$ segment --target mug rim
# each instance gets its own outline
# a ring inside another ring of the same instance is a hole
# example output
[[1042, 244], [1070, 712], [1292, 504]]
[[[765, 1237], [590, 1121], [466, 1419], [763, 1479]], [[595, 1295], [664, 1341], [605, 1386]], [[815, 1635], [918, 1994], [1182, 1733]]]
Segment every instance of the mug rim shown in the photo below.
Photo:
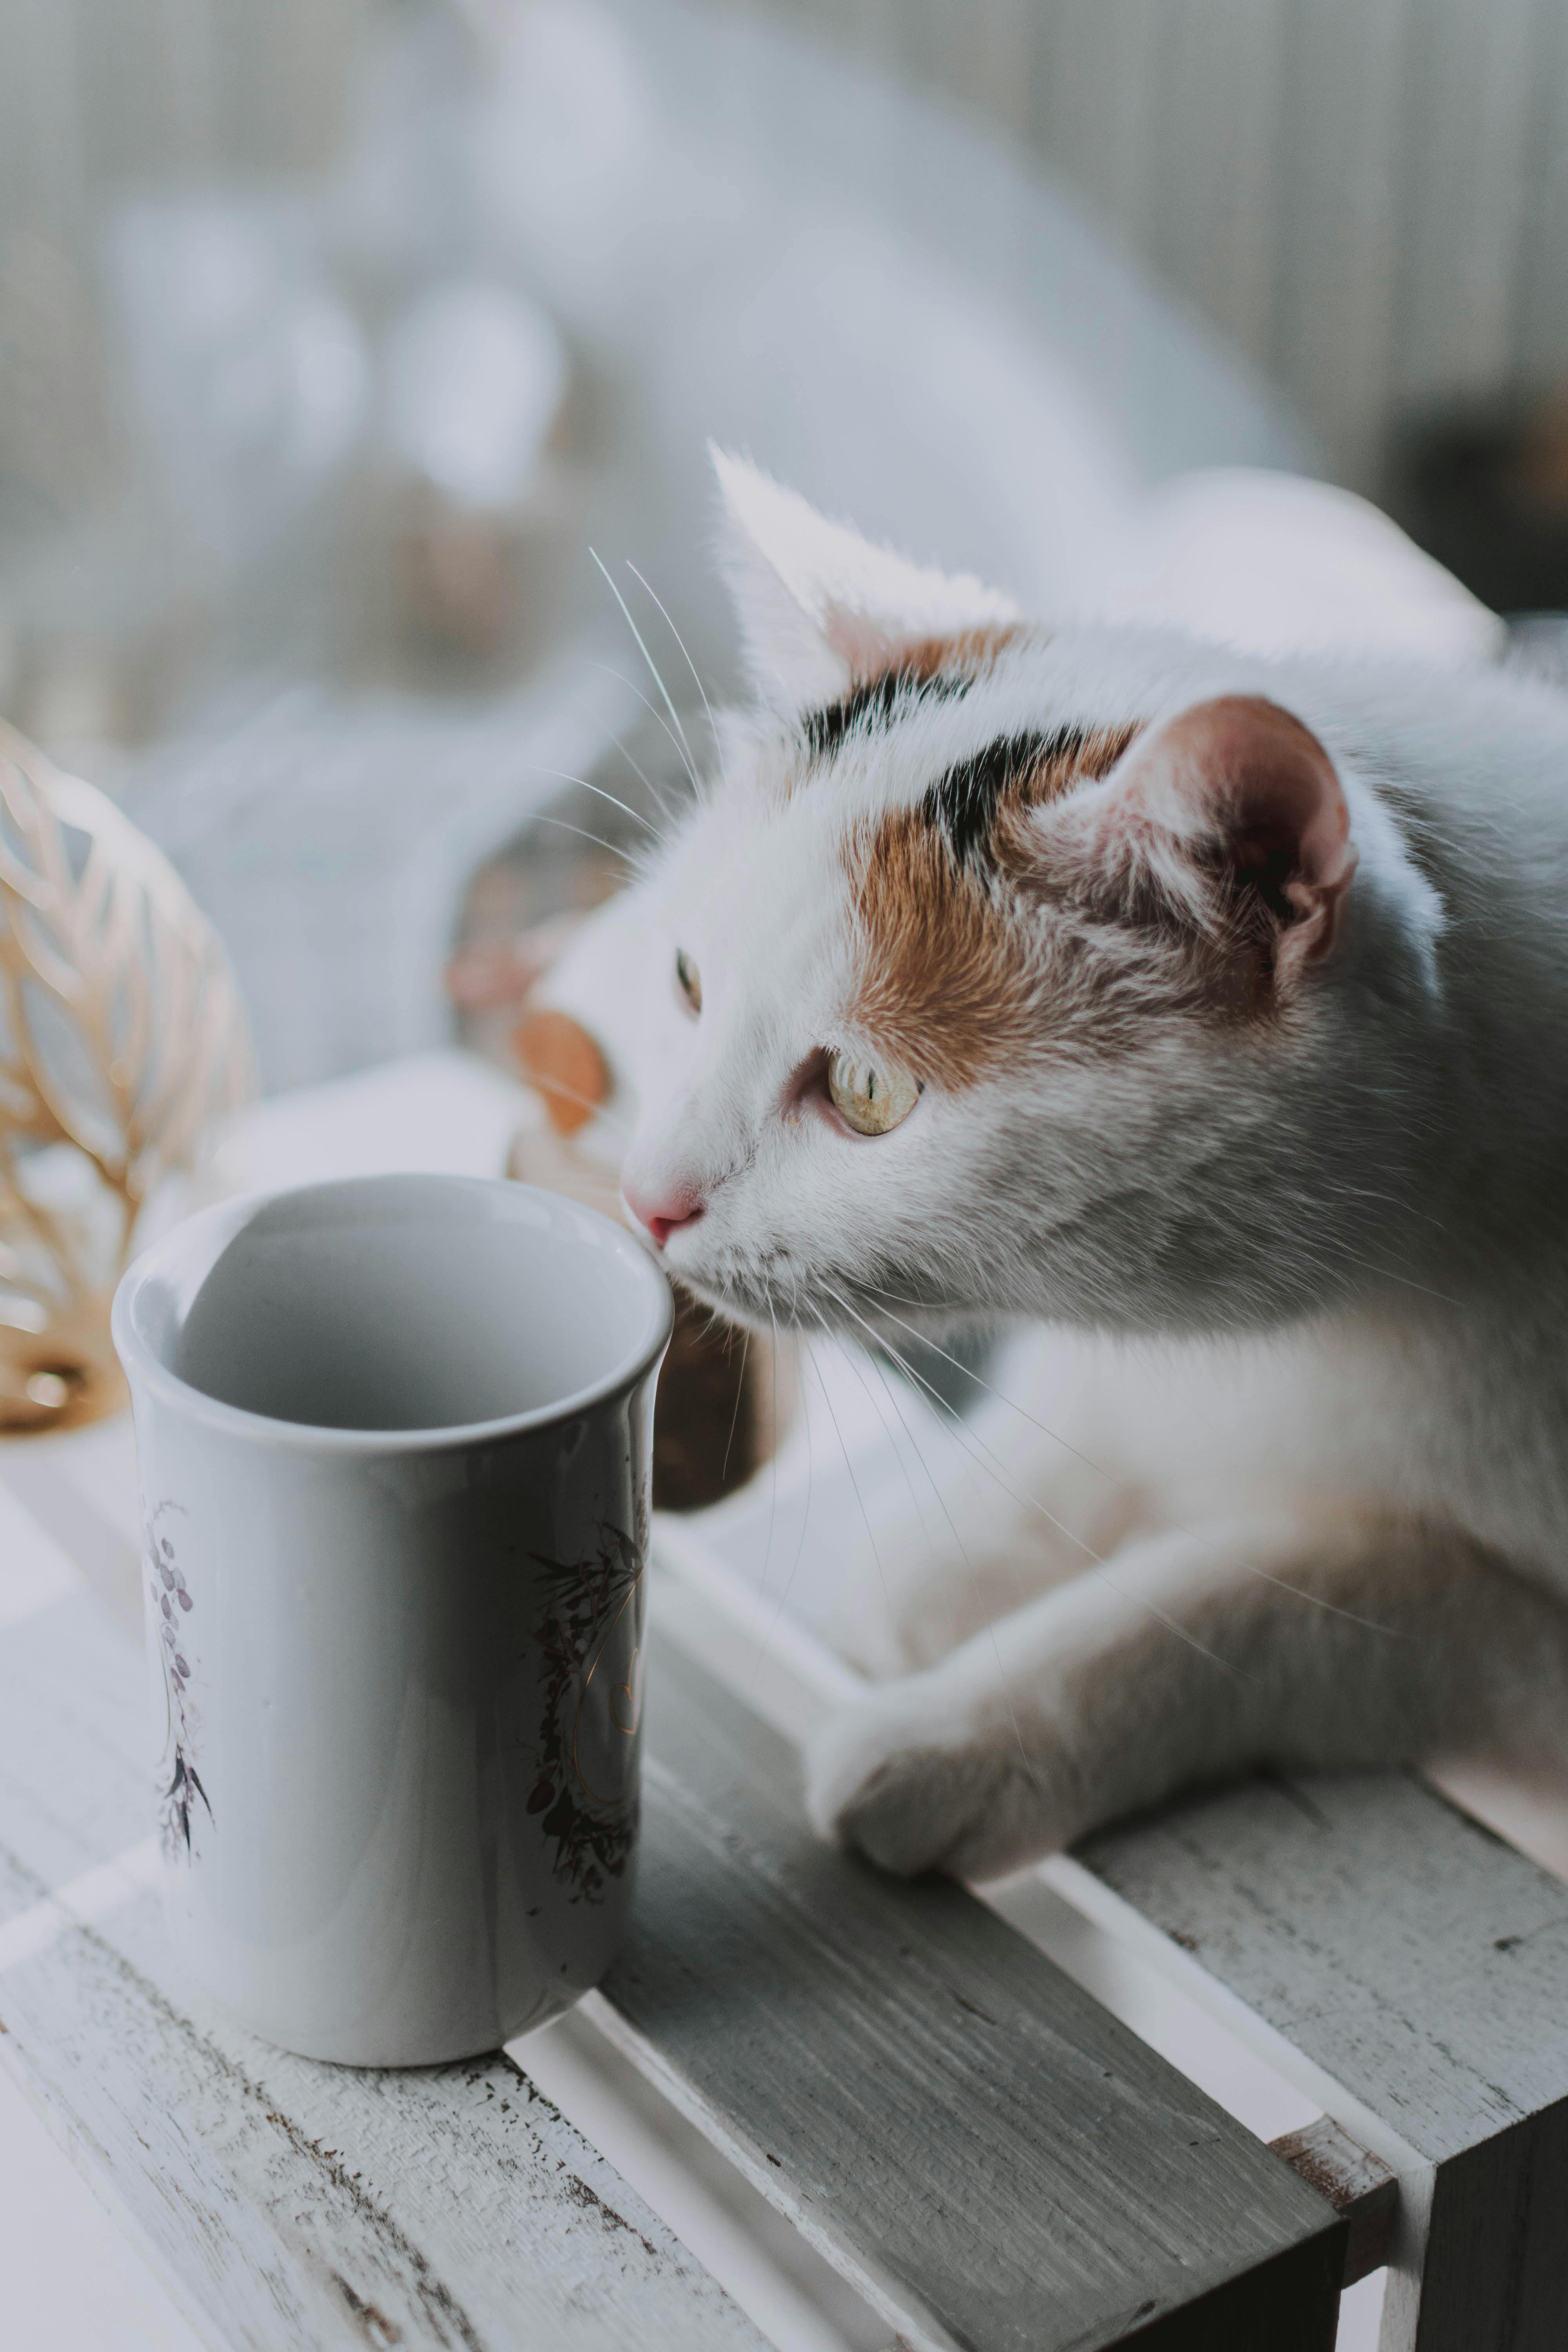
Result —
[[[227, 1198], [185, 1217], [138, 1254], [116, 1287], [110, 1316], [111, 1339], [129, 1382], [195, 1419], [251, 1442], [288, 1450], [360, 1454], [397, 1454], [454, 1450], [539, 1431], [610, 1401], [632, 1388], [658, 1362], [668, 1345], [674, 1323], [674, 1298], [668, 1278], [631, 1234], [605, 1213], [543, 1188], [511, 1179], [398, 1170], [258, 1189]], [[605, 1374], [559, 1400], [508, 1414], [464, 1423], [363, 1429], [284, 1419], [230, 1404], [189, 1382], [162, 1361], [135, 1326], [137, 1300], [149, 1281], [167, 1270], [170, 1260], [200, 1240], [203, 1229], [229, 1226], [236, 1239], [251, 1215], [273, 1202], [304, 1196], [395, 1188], [411, 1184], [507, 1199], [531, 1195], [572, 1224], [613, 1235], [621, 1262], [644, 1287], [653, 1316], [649, 1334]]]

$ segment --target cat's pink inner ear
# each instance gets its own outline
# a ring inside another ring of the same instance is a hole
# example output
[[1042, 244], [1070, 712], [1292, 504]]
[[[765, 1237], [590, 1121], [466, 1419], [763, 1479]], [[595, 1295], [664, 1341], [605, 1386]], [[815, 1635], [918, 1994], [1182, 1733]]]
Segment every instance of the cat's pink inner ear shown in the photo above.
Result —
[[1123, 804], [1173, 836], [1177, 850], [1196, 864], [1227, 869], [1235, 886], [1258, 892], [1280, 926], [1277, 961], [1283, 966], [1319, 961], [1331, 950], [1357, 861], [1344, 794], [1331, 760], [1315, 735], [1289, 711], [1262, 697], [1237, 695], [1216, 698], [1194, 706], [1139, 740], [1110, 784]]
[[854, 682], [868, 681], [896, 664], [908, 640], [906, 632], [871, 614], [849, 609], [829, 600], [823, 609], [821, 625], [826, 640]]

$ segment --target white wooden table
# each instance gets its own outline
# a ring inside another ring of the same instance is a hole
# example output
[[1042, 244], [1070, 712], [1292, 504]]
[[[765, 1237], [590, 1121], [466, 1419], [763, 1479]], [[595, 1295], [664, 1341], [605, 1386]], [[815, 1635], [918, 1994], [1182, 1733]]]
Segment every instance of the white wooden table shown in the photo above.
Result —
[[[801, 1822], [794, 1739], [847, 1674], [683, 1523], [656, 1537], [644, 1855], [635, 1935], [580, 2026], [623, 2053], [881, 2319], [861, 2341], [994, 2352], [1084, 2352], [1133, 2342], [1153, 2352], [1326, 2352], [1342, 2284], [1392, 2256], [1384, 2352], [1546, 2352], [1568, 2338], [1568, 1887], [1402, 1776], [1247, 1784], [1115, 1833], [981, 1900], [944, 1883], [901, 1886], [812, 1843]], [[486, 2352], [762, 2345], [755, 2324], [528, 2074], [529, 2052], [411, 2074], [336, 2070], [277, 2053], [224, 2022], [181, 1978], [154, 1895], [132, 1486], [123, 1430], [14, 1445], [0, 1475], [52, 1542], [0, 1560], [0, 2054], [215, 2347], [450, 2347]], [[262, 1111], [252, 1133], [257, 1181], [382, 1165], [498, 1166], [516, 1106], [496, 1079], [451, 1055]], [[1304, 2130], [1279, 2155], [1075, 1980], [1117, 2000], [1130, 1970], [1215, 2017], [1298, 2092]]]

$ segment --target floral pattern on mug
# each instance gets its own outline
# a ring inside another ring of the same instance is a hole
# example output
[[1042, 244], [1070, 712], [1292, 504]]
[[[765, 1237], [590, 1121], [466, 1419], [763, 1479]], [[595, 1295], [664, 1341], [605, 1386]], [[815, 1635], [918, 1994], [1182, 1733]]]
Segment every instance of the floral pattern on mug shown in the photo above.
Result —
[[[545, 1577], [548, 1600], [534, 1635], [544, 1664], [542, 1737], [537, 1751], [538, 1777], [527, 1801], [529, 1814], [544, 1814], [540, 1827], [554, 1843], [553, 1874], [572, 1889], [569, 1900], [602, 1901], [610, 1880], [623, 1875], [636, 1840], [639, 1811], [634, 1783], [626, 1795], [597, 1789], [584, 1769], [579, 1745], [584, 1709], [601, 1667], [612, 1681], [600, 1695], [607, 1722], [630, 1743], [639, 1728], [643, 1543], [601, 1522], [596, 1557], [567, 1563], [532, 1555]], [[617, 1662], [625, 1654], [625, 1675], [614, 1680]], [[616, 1659], [608, 1655], [619, 1634]]]
[[163, 1852], [170, 1860], [191, 1853], [191, 1815], [197, 1800], [212, 1820], [212, 1808], [196, 1769], [195, 1750], [200, 1717], [191, 1692], [192, 1669], [185, 1653], [184, 1622], [195, 1607], [171, 1538], [160, 1528], [167, 1514], [182, 1509], [172, 1498], [163, 1500], [149, 1517], [144, 1530], [144, 1552], [150, 1604], [167, 1707], [163, 1758], [159, 1775], [160, 1832]]

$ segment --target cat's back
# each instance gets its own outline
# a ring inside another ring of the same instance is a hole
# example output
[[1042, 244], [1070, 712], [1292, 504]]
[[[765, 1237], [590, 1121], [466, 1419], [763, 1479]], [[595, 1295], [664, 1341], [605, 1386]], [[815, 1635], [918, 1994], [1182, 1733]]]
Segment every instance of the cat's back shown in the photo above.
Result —
[[1330, 749], [1392, 792], [1412, 816], [1447, 817], [1503, 845], [1519, 837], [1539, 850], [1568, 848], [1568, 693], [1506, 667], [1342, 663], [1302, 664], [1284, 674], [1298, 688], [1301, 714], [1320, 730]]
[[1439, 665], [1379, 656], [1363, 658], [1334, 654], [1269, 658], [1162, 631], [1114, 631], [1096, 625], [1043, 638], [1022, 658], [1041, 699], [1076, 719], [1135, 724], [1212, 695], [1247, 691], [1278, 700], [1313, 728], [1333, 754], [1371, 782], [1388, 786], [1412, 812], [1471, 819], [1504, 837], [1513, 824], [1531, 824], [1568, 847], [1568, 691], [1510, 667], [1474, 661]]

